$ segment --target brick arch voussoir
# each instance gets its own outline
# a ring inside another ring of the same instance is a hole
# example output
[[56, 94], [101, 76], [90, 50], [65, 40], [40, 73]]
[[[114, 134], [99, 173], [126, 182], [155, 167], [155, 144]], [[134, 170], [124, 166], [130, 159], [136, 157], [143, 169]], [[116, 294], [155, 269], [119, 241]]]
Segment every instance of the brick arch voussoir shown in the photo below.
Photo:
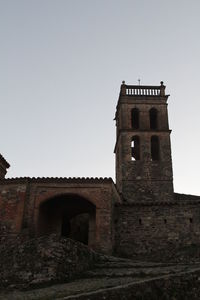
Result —
[[84, 199], [94, 205], [96, 209], [106, 209], [105, 204], [102, 200], [101, 197], [95, 197], [88, 194], [90, 193], [79, 192], [75, 191], [65, 192], [67, 191], [51, 192], [47, 191], [47, 192], [41, 195], [37, 196], [37, 197], [35, 200], [35, 208], [39, 208], [41, 204], [53, 198], [59, 197], [60, 196], [64, 196], [75, 195], [79, 197]]

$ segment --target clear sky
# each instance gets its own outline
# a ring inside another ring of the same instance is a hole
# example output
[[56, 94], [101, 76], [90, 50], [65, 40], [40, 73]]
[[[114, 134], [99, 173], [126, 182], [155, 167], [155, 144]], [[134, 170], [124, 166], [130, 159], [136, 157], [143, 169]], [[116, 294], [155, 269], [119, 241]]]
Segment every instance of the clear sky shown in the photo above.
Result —
[[0, 151], [11, 165], [7, 177], [39, 176], [60, 177], [115, 177], [114, 164], [115, 124], [113, 120], [121, 82], [125, 80], [127, 84], [137, 84], [139, 77], [142, 84], [158, 85], [163, 80], [169, 94], [169, 118], [170, 122], [175, 191], [200, 195], [200, 117], [200, 0], [61, 0], [0, 0], [0, 102], [1, 106], [0, 127]]

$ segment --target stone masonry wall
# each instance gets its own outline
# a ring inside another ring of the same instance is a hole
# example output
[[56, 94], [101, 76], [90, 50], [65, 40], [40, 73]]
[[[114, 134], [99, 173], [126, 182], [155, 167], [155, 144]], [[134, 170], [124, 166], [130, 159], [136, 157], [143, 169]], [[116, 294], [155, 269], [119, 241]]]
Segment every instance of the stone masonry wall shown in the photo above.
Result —
[[160, 161], [151, 161], [150, 154], [151, 151], [150, 146], [151, 135], [149, 132], [145, 133], [144, 132], [140, 133], [140, 143], [141, 149], [140, 160], [131, 161], [131, 143], [130, 143], [133, 133], [128, 133], [124, 132], [126, 133], [121, 134], [121, 159], [120, 168], [122, 184], [122, 193], [124, 198], [130, 202], [141, 200], [146, 200], [144, 199], [149, 198], [154, 201], [171, 201], [173, 197], [172, 164], [171, 162], [170, 141], [168, 133], [159, 133], [160, 145]]
[[134, 205], [129, 204], [117, 206], [115, 239], [116, 237], [115, 253], [120, 256], [129, 257], [135, 257], [144, 259], [148, 259], [160, 261], [165, 260], [173, 260], [177, 251], [181, 249], [186, 248], [192, 245], [200, 245], [200, 204], [197, 196], [195, 199], [190, 196], [184, 195], [186, 196], [175, 194], [176, 202], [169, 204], [142, 203], [138, 203]]

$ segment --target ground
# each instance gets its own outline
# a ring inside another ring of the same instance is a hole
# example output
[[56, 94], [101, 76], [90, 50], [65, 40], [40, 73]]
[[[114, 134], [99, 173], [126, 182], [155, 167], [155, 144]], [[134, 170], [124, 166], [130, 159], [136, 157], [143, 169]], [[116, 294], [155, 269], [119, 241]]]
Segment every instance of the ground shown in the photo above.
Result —
[[[55, 235], [51, 235], [37, 239], [33, 239], [9, 251], [8, 246], [5, 252], [1, 250], [1, 280], [5, 286], [1, 285], [0, 300], [27, 300], [68, 299], [91, 300], [106, 299], [121, 300], [144, 299], [148, 300], [163, 299], [177, 300], [181, 299], [199, 299], [200, 295], [200, 264], [199, 249], [194, 247], [178, 253], [174, 258], [174, 262], [163, 263], [155, 262], [148, 262], [121, 258], [99, 254], [89, 250], [87, 246], [75, 241]], [[23, 259], [27, 259], [26, 252], [30, 252], [30, 249], [34, 250], [34, 259], [28, 263]], [[12, 281], [6, 285], [6, 275], [9, 280], [9, 274], [12, 274]], [[10, 269], [7, 263], [11, 261]], [[24, 263], [28, 268], [24, 268]]]
[[[194, 277], [198, 279], [197, 284], [200, 276], [200, 263], [192, 264], [165, 264], [137, 262], [130, 261], [130, 260], [111, 258], [106, 262], [96, 265], [94, 269], [83, 274], [83, 278], [67, 283], [59, 284], [44, 288], [36, 289], [28, 291], [14, 291], [0, 294], [0, 299], [5, 300], [9, 300], [14, 299], [19, 300], [23, 300], [64, 299], [78, 299], [82, 300], [87, 299], [157, 299], [191, 299], [190, 291], [194, 291]], [[183, 293], [183, 286], [190, 284], [190, 282], [193, 283], [193, 287], [192, 287]], [[193, 295], [192, 299], [199, 299], [199, 290], [197, 290], [197, 296]]]

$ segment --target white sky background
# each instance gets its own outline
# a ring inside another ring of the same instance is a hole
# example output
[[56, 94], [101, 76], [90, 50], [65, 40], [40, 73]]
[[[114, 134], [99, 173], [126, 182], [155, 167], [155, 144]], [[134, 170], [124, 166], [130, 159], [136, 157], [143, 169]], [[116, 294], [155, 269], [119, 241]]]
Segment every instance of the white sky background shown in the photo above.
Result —
[[200, 182], [199, 178], [200, 162], [200, 11], [200, 0], [194, 0], [64, 0], [0, 0], [0, 105], [1, 109], [0, 120], [0, 151], [11, 164], [7, 177], [39, 176], [58, 177], [115, 177], [114, 163], [115, 125], [113, 120], [121, 82], [125, 80], [127, 84], [138, 84], [137, 78], [141, 78], [141, 84], [158, 85], [163, 80], [169, 94], [169, 113], [170, 127], [173, 131], [171, 136], [175, 191], [200, 195]]

